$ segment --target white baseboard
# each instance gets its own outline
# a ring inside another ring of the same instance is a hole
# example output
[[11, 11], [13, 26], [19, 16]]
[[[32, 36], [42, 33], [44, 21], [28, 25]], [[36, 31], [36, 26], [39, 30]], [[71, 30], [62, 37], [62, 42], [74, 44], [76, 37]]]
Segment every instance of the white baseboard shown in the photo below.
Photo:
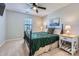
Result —
[[22, 38], [15, 38], [13, 39], [7, 39], [6, 41], [18, 40], [24, 39]]
[[4, 41], [4, 42], [0, 43], [0, 47], [6, 42], [9, 41], [20, 40], [24, 39], [22, 38], [17, 38], [15, 39], [9, 39]]
[[9, 39], [5, 41], [7, 42], [10, 41], [21, 40], [25, 40], [22, 38], [17, 38], [13, 39]]

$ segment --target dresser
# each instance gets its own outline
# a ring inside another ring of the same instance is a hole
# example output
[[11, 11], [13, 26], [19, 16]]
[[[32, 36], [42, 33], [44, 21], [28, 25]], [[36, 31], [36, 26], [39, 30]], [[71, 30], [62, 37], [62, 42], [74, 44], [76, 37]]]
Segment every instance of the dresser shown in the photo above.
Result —
[[72, 55], [73, 55], [78, 51], [79, 47], [78, 40], [79, 42], [78, 37], [77, 35], [68, 34], [70, 35], [65, 34], [61, 34], [59, 40], [59, 48], [64, 50], [71, 54]]

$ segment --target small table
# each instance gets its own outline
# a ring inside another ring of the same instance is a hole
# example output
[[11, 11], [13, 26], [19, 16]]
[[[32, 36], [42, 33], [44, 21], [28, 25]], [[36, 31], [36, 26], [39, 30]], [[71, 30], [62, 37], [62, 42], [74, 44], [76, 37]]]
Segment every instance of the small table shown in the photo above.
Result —
[[59, 44], [59, 48], [63, 49], [68, 52], [72, 54], [73, 56], [74, 54], [78, 49], [79, 48], [78, 45], [78, 37], [79, 36], [75, 35], [70, 34], [72, 35], [62, 34], [60, 35]]

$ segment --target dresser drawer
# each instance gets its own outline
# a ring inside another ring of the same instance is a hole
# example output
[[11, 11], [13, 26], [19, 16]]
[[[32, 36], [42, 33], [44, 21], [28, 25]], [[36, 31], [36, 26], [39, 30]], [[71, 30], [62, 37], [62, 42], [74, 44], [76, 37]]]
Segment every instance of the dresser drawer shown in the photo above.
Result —
[[69, 38], [65, 37], [61, 36], [60, 39], [67, 39]]
[[60, 40], [69, 41], [67, 42], [77, 41], [77, 39], [75, 38], [73, 38], [61, 36], [60, 39]]

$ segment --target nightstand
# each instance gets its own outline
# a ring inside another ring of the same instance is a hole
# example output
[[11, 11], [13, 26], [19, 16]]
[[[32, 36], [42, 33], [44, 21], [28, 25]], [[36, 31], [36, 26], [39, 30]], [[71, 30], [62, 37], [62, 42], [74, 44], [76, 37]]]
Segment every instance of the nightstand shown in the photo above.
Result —
[[62, 34], [60, 35], [59, 44], [59, 48], [60, 48], [72, 54], [73, 56], [78, 49], [79, 49], [78, 46], [78, 39], [77, 35], [72, 35]]

